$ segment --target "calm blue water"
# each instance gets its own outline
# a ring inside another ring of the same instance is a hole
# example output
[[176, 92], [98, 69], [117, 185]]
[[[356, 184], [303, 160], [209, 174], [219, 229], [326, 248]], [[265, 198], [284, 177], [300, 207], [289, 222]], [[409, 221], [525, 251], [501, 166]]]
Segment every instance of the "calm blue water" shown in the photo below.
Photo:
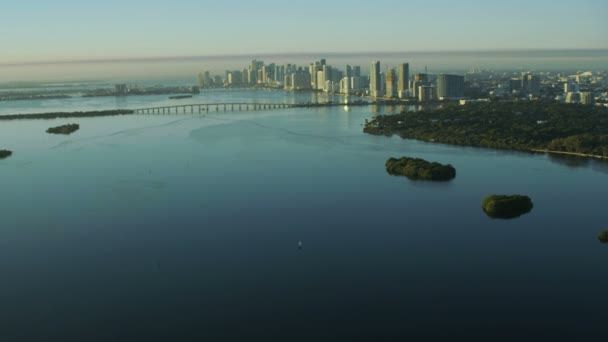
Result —
[[[133, 341], [356, 340], [604, 341], [608, 336], [606, 328], [608, 246], [598, 243], [597, 232], [607, 229], [605, 204], [608, 193], [608, 165], [596, 162], [581, 163], [545, 156], [441, 145], [362, 134], [362, 122], [373, 115], [369, 107], [341, 108], [337, 107], [198, 115], [133, 116], [42, 121], [0, 122], [0, 148], [12, 149], [16, 155], [0, 162], [1, 215], [0, 238], [0, 339], [4, 341]], [[449, 184], [418, 182], [387, 175], [383, 165], [388, 157], [406, 155], [455, 165], [458, 177]], [[533, 197], [534, 211], [516, 220], [490, 220], [480, 209], [481, 200], [490, 193], [522, 193]], [[285, 92], [214, 93], [216, 100], [251, 98], [284, 102]], [[82, 128], [70, 137], [44, 134], [48, 127], [76, 121]]]

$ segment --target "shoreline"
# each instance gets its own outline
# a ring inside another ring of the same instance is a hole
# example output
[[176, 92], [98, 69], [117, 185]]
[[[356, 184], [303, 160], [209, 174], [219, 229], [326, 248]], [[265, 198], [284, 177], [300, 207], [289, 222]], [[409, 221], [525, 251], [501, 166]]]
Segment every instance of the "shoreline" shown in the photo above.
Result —
[[574, 152], [560, 151], [541, 149], [530, 149], [529, 151], [536, 153], [556, 154], [561, 155], [565, 155], [581, 157], [598, 159], [603, 160], [608, 160], [608, 156], [597, 155], [591, 154], [580, 153]]

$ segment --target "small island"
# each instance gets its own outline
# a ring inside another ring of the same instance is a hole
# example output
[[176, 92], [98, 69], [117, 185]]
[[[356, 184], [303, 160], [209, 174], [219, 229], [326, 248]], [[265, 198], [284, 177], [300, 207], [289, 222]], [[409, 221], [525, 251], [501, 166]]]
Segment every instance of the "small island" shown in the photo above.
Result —
[[6, 150], [0, 150], [0, 159], [4, 159], [7, 158], [12, 155], [12, 151]]
[[52, 134], [59, 134], [68, 135], [78, 130], [80, 125], [76, 124], [66, 124], [68, 125], [64, 125], [56, 127], [49, 128], [46, 132]]
[[483, 200], [482, 207], [485, 213], [492, 218], [500, 218], [504, 219], [515, 218], [530, 212], [533, 208], [533, 204], [530, 197], [521, 195], [490, 195]]
[[456, 175], [456, 169], [451, 165], [445, 165], [435, 162], [431, 162], [418, 158], [403, 157], [399, 159], [393, 158], [389, 158], [385, 164], [387, 172], [392, 175], [402, 175], [414, 180], [444, 181], [448, 181], [454, 179]]
[[598, 239], [599, 239], [601, 243], [608, 243], [608, 231], [604, 231], [600, 233], [599, 232]]

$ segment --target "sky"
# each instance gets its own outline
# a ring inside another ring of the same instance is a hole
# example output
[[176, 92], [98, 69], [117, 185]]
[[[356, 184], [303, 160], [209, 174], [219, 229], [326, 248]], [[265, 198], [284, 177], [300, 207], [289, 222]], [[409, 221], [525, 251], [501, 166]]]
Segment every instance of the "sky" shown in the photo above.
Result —
[[251, 1], [163, 0], [110, 0], [91, 2], [79, 0], [22, 0], [3, 2], [0, 12], [0, 66], [69, 61], [143, 58], [158, 57], [240, 55], [313, 52], [432, 51], [458, 51], [532, 49], [608, 49], [608, 0], [520, 0], [500, 1], [458, 0], [408, 1], [404, 0], [344, 1], [310, 0], [301, 2], [266, 0]]

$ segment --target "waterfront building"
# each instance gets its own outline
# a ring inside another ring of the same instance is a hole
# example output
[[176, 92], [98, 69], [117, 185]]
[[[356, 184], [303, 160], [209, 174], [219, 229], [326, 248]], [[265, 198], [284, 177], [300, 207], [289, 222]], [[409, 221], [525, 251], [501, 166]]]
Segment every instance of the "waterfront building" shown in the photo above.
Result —
[[317, 90], [323, 90], [325, 86], [325, 79], [324, 72], [322, 71], [317, 71]]
[[380, 97], [383, 95], [382, 90], [382, 79], [380, 69], [380, 61], [375, 61], [371, 63], [370, 78], [370, 95], [373, 97]]
[[386, 77], [386, 83], [385, 81], [386, 87], [386, 97], [391, 98], [395, 97], [396, 93], [396, 74], [394, 69], [390, 68], [387, 70]]
[[293, 89], [292, 82], [292, 76], [295, 74], [291, 74], [289, 75], [285, 75], [284, 78], [283, 82], [283, 86], [285, 90], [291, 90]]
[[399, 95], [401, 96], [401, 93], [409, 89], [409, 63], [403, 63], [398, 65], [397, 73], [398, 85], [397, 90]]
[[464, 76], [443, 74], [439, 74], [437, 77], [437, 85], [436, 90], [438, 99], [460, 99], [464, 97]]
[[350, 84], [351, 82], [351, 78], [349, 77], [344, 77], [340, 82], [340, 93], [346, 95], [350, 94], [351, 92]]
[[290, 80], [292, 90], [308, 90], [312, 89], [311, 76], [311, 74], [307, 72], [301, 71], [299, 71], [292, 74], [291, 75], [291, 82]]
[[323, 65], [322, 69], [324, 77], [324, 81], [333, 81], [333, 71], [331, 66], [327, 65]]
[[116, 95], [122, 96], [127, 95], [128, 92], [128, 88], [126, 84], [115, 84], [115, 91]]
[[431, 86], [426, 85], [424, 86], [419, 86], [418, 93], [418, 98], [420, 102], [429, 102], [434, 100], [437, 98], [436, 93], [436, 88]]
[[352, 77], [351, 76], [350, 81], [351, 82], [350, 89], [357, 91], [355, 90], [360, 90], [364, 88], [363, 81], [361, 77]]
[[201, 89], [206, 88], [208, 88], [212, 86], [213, 81], [210, 75], [210, 73], [209, 71], [205, 71], [198, 74], [198, 84]]
[[352, 71], [352, 76], [350, 77], [361, 77], [361, 67], [359, 66], [353, 66]]

